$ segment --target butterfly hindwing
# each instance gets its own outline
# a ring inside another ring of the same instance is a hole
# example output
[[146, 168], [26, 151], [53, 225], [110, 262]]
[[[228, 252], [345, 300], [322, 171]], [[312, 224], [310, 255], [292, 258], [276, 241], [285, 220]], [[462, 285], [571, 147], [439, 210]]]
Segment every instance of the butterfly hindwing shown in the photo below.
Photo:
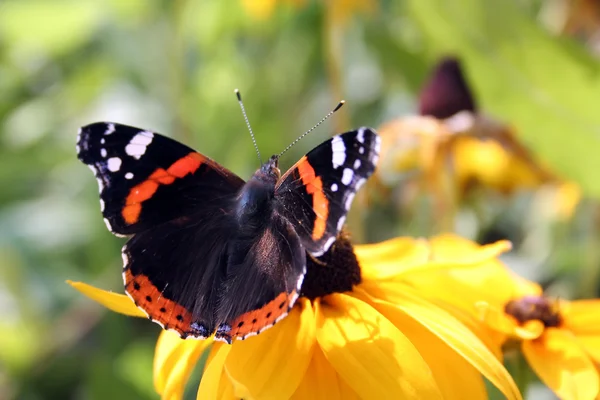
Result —
[[301, 159], [281, 177], [276, 189], [276, 200], [281, 213], [296, 224], [298, 234], [305, 249], [315, 256], [320, 256], [328, 249], [341, 229], [356, 192], [374, 171], [379, 156], [380, 138], [373, 130], [365, 127], [338, 135], [318, 146]]
[[180, 143], [164, 136], [149, 131], [115, 123], [101, 122], [81, 127], [77, 144], [78, 158], [93, 170], [99, 185], [101, 209], [109, 230], [118, 235], [130, 235], [153, 227], [161, 223], [191, 214], [197, 205], [223, 197], [232, 196], [245, 183], [239, 177], [208, 158]]
[[220, 292], [225, 279], [227, 261], [226, 257], [229, 238], [234, 234], [236, 227], [232, 217], [218, 209], [202, 207], [199, 212], [184, 220], [180, 219], [162, 224], [133, 236], [123, 248], [124, 269], [123, 274], [126, 292], [138, 306], [148, 314], [149, 318], [158, 323], [165, 329], [175, 330], [183, 337], [207, 338], [216, 330], [216, 311]]
[[298, 297], [306, 270], [306, 255], [294, 228], [290, 222], [275, 213], [271, 218], [266, 229], [253, 240], [236, 239], [232, 241], [229, 250], [226, 282], [222, 289], [217, 314], [218, 321], [222, 321], [216, 333], [216, 339], [230, 342], [232, 338], [244, 339], [267, 329], [286, 316]]

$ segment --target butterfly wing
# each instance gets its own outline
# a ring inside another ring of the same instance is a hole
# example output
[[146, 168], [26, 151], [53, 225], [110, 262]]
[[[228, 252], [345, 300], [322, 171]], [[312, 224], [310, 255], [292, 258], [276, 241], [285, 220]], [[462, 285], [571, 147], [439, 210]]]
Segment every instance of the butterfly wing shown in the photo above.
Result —
[[78, 158], [92, 169], [99, 183], [101, 208], [107, 225], [112, 232], [118, 235], [133, 235], [122, 250], [124, 264], [123, 275], [126, 292], [149, 317], [167, 329], [175, 330], [183, 337], [207, 337], [214, 331], [216, 302], [226, 267], [226, 250], [228, 241], [235, 231], [233, 212], [235, 197], [244, 183], [242, 179], [216, 163], [182, 144], [153, 132], [114, 123], [96, 123], [81, 128], [77, 144]]
[[148, 229], [165, 222], [192, 214], [199, 205], [203, 205], [208, 201], [234, 196], [243, 184], [243, 180], [217, 163], [176, 141], [156, 133], [120, 124], [100, 122], [82, 127], [79, 132], [77, 146], [78, 158], [93, 170], [99, 185], [101, 209], [109, 230], [118, 235], [129, 235]]
[[374, 172], [380, 151], [380, 138], [374, 130], [364, 127], [357, 130], [338, 135], [320, 145], [303, 157], [281, 177], [276, 188], [276, 195], [278, 209], [283, 216], [293, 223], [305, 249], [314, 256], [320, 256], [331, 246], [342, 227], [355, 194], [368, 177]]
[[225, 278], [227, 254], [227, 247], [230, 237], [235, 234], [234, 220], [226, 213], [215, 210], [209, 215], [206, 208], [200, 214], [196, 214], [185, 220], [174, 220], [134, 235], [122, 249], [124, 263], [123, 276], [126, 292], [139, 307], [146, 312], [149, 318], [164, 328], [176, 331], [183, 337], [208, 338], [215, 330], [217, 325], [215, 311], [218, 305], [219, 294]]
[[306, 255], [293, 226], [290, 222], [275, 213], [267, 227], [256, 237], [250, 240], [238, 239], [232, 241], [229, 250], [226, 280], [222, 290], [217, 313], [217, 319], [220, 323], [215, 336], [216, 339], [229, 342], [234, 338], [243, 339], [259, 333], [272, 326], [285, 317], [294, 304], [299, 295], [306, 269]]

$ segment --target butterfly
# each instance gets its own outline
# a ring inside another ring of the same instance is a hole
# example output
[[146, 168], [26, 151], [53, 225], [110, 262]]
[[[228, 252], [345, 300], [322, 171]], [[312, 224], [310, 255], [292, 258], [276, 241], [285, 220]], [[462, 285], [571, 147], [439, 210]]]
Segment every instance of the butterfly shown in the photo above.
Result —
[[124, 291], [149, 318], [166, 329], [175, 331], [183, 338], [213, 338], [230, 343], [235, 339], [244, 339], [269, 328], [286, 316], [300, 294], [308, 257], [319, 257], [329, 249], [342, 228], [356, 192], [374, 171], [379, 156], [380, 139], [374, 130], [365, 127], [338, 135], [322, 143], [304, 156], [281, 176], [278, 156], [272, 156], [246, 181], [211, 159], [172, 139], [150, 131], [110, 122], [99, 122], [82, 127], [78, 134], [77, 155], [94, 173], [99, 185], [101, 210], [107, 227], [113, 234], [130, 238], [122, 248]]

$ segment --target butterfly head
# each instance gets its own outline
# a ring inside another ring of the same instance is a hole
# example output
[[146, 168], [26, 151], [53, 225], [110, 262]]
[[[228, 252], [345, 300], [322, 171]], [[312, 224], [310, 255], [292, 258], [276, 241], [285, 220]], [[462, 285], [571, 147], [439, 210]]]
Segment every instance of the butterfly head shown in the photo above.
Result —
[[279, 155], [273, 155], [269, 160], [262, 165], [259, 171], [255, 175], [259, 180], [276, 182], [280, 179], [281, 174], [280, 170], [278, 166], [279, 162]]

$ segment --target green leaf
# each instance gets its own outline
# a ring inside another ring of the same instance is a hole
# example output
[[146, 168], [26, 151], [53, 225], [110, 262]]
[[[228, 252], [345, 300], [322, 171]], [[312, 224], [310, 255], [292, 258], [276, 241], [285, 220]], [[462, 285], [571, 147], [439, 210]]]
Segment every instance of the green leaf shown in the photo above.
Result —
[[600, 96], [600, 64], [574, 43], [553, 36], [536, 23], [534, 19], [514, 1], [498, 0], [459, 0], [450, 2], [445, 0], [408, 0], [407, 5], [408, 14], [419, 27], [425, 46], [436, 56], [451, 53], [459, 56], [464, 63], [482, 109], [515, 126], [520, 137], [540, 159], [551, 164], [556, 172], [579, 183], [588, 195], [600, 197], [600, 180], [595, 176], [600, 169], [598, 153], [600, 142], [600, 114], [598, 107]]

